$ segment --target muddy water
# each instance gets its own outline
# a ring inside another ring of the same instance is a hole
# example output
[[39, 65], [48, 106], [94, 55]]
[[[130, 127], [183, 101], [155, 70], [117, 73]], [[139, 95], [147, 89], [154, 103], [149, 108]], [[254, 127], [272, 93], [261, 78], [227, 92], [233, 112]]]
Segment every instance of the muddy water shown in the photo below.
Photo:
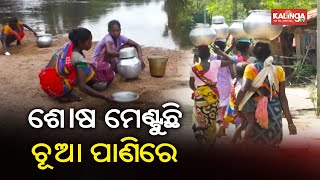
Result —
[[[183, 38], [178, 34], [172, 33], [168, 26], [168, 20], [175, 17], [168, 17], [167, 9], [165, 7], [167, 1], [163, 0], [71, 0], [67, 1], [61, 0], [0, 0], [0, 19], [4, 19], [11, 16], [16, 16], [31, 27], [37, 29], [53, 34], [67, 34], [73, 28], [81, 26], [90, 29], [93, 35], [94, 40], [100, 40], [107, 32], [107, 24], [110, 20], [115, 19], [119, 20], [122, 25], [122, 34], [146, 46], [150, 46], [168, 48], [172, 49], [181, 48], [187, 44], [189, 39]], [[172, 16], [175, 14], [168, 13]]]

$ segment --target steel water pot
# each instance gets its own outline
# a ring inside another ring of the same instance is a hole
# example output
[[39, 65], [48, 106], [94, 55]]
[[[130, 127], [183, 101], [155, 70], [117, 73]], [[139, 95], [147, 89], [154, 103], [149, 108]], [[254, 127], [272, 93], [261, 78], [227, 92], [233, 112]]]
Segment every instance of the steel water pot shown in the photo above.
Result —
[[215, 40], [216, 38], [216, 34], [215, 30], [211, 29], [210, 25], [208, 24], [197, 23], [194, 29], [193, 28], [189, 35], [190, 41], [196, 46], [208, 45], [212, 44]]
[[211, 27], [215, 30], [216, 34], [216, 38], [222, 39], [226, 39], [228, 37], [229, 33], [229, 27], [225, 22], [225, 20], [223, 16], [214, 16], [212, 19], [212, 23]]
[[231, 24], [230, 28], [229, 26], [229, 31], [232, 36], [236, 39], [243, 38], [250, 38], [246, 32], [244, 31], [243, 24], [243, 20], [235, 20], [233, 24]]
[[135, 48], [131, 47], [127, 47], [129, 48], [124, 48], [119, 51], [119, 57], [120, 59], [117, 65], [117, 69], [119, 74], [125, 79], [133, 79], [138, 78], [142, 71], [142, 63], [136, 56], [136, 52]]
[[272, 25], [271, 22], [271, 12], [267, 10], [252, 10], [250, 15], [243, 21], [243, 25], [244, 31], [250, 36], [248, 37], [254, 38], [256, 42], [257, 41], [268, 43], [278, 37], [281, 33], [283, 29], [283, 25]]
[[36, 41], [37, 45], [39, 48], [50, 47], [53, 41], [53, 38], [51, 34], [39, 34], [41, 35], [37, 35], [37, 37]]

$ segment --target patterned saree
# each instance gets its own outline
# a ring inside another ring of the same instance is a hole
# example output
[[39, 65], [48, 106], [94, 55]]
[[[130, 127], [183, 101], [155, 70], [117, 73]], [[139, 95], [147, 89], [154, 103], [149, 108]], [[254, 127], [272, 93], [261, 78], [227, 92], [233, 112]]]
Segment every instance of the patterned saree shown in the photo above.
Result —
[[194, 122], [193, 126], [193, 130], [195, 134], [195, 136], [199, 143], [206, 144], [211, 144], [215, 143], [216, 135], [216, 121], [218, 116], [219, 100], [219, 94], [216, 85], [216, 83], [205, 77], [203, 70], [200, 64], [193, 66], [192, 70], [199, 79], [200, 79], [207, 84], [203, 86], [198, 86], [193, 94], [192, 98], [194, 99], [193, 122]]
[[[261, 108], [258, 102], [256, 108], [255, 106], [257, 120], [250, 138], [255, 144], [271, 147], [278, 147], [281, 142], [283, 137], [282, 126], [282, 110], [280, 101], [278, 95], [279, 92], [276, 92], [275, 88], [271, 89], [269, 80], [266, 78], [263, 83], [261, 87], [259, 88], [263, 95], [261, 96], [264, 98], [257, 98], [262, 101], [260, 104], [265, 101], [266, 101]], [[249, 66], [252, 68], [254, 73], [257, 74], [263, 69], [263, 63], [256, 63]], [[267, 111], [267, 120], [259, 120], [259, 116], [263, 111]], [[272, 92], [272, 98], [269, 98], [271, 95]], [[250, 97], [253, 98], [255, 97]]]
[[[39, 76], [41, 87], [48, 95], [55, 97], [60, 97], [67, 94], [71, 92], [73, 88], [76, 84], [76, 80], [77, 72], [76, 68], [72, 63], [72, 55], [73, 45], [70, 41], [57, 53], [57, 57], [56, 68], [46, 68], [41, 71], [39, 75]], [[85, 70], [87, 76], [86, 81], [87, 82], [91, 80], [94, 76], [95, 74], [93, 70], [92, 70], [90, 66], [87, 66]]]

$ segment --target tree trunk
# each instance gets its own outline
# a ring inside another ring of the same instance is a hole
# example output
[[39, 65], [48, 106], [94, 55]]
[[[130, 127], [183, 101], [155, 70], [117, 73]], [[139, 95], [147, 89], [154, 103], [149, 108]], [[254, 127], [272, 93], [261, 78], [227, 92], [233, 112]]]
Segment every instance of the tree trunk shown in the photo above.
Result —
[[237, 0], [233, 0], [233, 15], [232, 16], [233, 20], [237, 20], [238, 18], [238, 13], [237, 4]]

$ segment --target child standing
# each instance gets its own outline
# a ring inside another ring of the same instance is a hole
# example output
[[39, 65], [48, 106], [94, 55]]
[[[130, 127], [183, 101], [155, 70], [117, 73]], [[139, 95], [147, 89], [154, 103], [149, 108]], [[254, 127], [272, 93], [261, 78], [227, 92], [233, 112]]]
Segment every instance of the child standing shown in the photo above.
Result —
[[246, 121], [245, 117], [241, 114], [237, 116], [235, 113], [234, 108], [234, 103], [236, 99], [236, 97], [241, 88], [244, 72], [245, 68], [249, 64], [245, 62], [241, 62], [236, 65], [236, 78], [234, 81], [233, 88], [232, 88], [230, 101], [228, 107], [228, 109], [225, 115], [225, 119], [229, 120], [230, 121], [235, 121], [236, 119], [240, 119], [241, 121], [240, 126], [238, 126], [236, 131], [232, 140], [232, 143], [236, 143], [240, 136], [242, 131], [245, 129]]

